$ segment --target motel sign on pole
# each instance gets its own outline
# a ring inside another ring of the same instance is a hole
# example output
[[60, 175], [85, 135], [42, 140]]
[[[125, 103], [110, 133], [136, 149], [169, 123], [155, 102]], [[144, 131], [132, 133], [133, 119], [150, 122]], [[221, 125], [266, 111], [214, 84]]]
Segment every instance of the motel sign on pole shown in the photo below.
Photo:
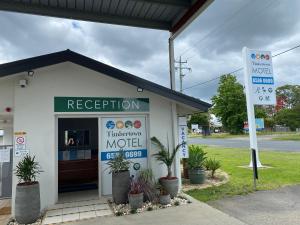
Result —
[[[276, 103], [275, 85], [274, 84], [273, 72], [272, 59], [271, 52], [267, 51], [252, 50], [244, 47], [242, 52], [243, 54], [243, 62], [244, 74], [245, 88], [247, 104], [247, 112], [249, 129], [250, 145], [250, 149], [255, 149], [257, 162], [257, 167], [263, 167], [259, 159], [256, 131], [255, 115], [254, 110], [254, 105], [275, 105]], [[250, 167], [252, 167], [252, 162], [250, 162]]]

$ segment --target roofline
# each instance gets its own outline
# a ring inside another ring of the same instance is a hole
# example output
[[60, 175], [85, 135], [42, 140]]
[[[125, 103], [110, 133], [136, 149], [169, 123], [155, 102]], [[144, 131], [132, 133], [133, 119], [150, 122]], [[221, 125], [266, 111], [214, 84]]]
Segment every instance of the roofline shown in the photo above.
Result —
[[82, 66], [95, 71], [130, 84], [144, 89], [170, 99], [197, 109], [203, 111], [207, 111], [211, 106], [211, 104], [192, 97], [178, 92], [157, 84], [123, 71], [90, 58], [70, 50], [62, 51], [21, 60], [3, 64], [0, 64], [0, 78], [22, 72], [37, 69], [42, 67], [49, 66], [68, 61]]

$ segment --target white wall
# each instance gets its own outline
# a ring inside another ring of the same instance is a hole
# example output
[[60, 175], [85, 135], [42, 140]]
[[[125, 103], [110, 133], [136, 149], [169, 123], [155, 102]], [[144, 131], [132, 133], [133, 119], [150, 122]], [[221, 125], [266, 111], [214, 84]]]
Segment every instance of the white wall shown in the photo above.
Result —
[[[56, 138], [55, 129], [54, 96], [68, 96], [107, 97], [146, 97], [150, 99], [150, 137], [155, 136], [162, 140], [166, 144], [166, 137], [169, 136], [170, 144], [172, 144], [171, 105], [170, 101], [157, 95], [147, 91], [141, 92], [137, 92], [137, 87], [128, 84], [71, 63], [63, 63], [57, 65], [35, 70], [34, 78], [30, 78], [28, 87], [24, 88], [16, 87], [15, 92], [14, 131], [25, 131], [27, 134], [27, 145], [31, 154], [34, 154], [44, 170], [39, 179], [41, 187], [41, 204], [42, 208], [55, 204], [57, 197], [57, 151], [55, 142]], [[150, 148], [148, 154], [151, 159], [151, 166], [157, 178], [166, 175], [166, 169], [161, 167], [151, 156], [155, 150]], [[14, 176], [13, 183], [13, 188], [16, 185], [17, 181]], [[14, 167], [18, 161], [20, 158], [14, 158]], [[13, 189], [13, 200], [15, 195], [15, 188]], [[88, 114], [94, 114], [96, 113], [85, 113]], [[71, 113], [73, 115], [78, 113]]]

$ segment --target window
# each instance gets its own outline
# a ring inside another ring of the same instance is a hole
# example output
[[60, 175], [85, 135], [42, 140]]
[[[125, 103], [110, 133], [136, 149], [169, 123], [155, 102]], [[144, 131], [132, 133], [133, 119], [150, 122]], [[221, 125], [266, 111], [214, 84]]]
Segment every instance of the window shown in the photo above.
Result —
[[64, 135], [64, 142], [66, 147], [80, 147], [89, 146], [90, 144], [90, 134], [89, 130], [65, 130]]
[[4, 130], [2, 129], [0, 129], [0, 137], [4, 136]]

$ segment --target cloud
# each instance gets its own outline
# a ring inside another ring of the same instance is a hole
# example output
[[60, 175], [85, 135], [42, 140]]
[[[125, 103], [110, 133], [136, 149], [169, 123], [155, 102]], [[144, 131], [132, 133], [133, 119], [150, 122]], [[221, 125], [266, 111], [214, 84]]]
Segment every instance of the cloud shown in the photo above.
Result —
[[[0, 12], [0, 63], [68, 49], [72, 50], [165, 86], [169, 86], [168, 43], [169, 33], [165, 31], [137, 28], [55, 18], [28, 15], [16, 13]], [[226, 1], [214, 1], [188, 28], [175, 40], [175, 51], [177, 60], [183, 51], [183, 60], [188, 59], [188, 66], [192, 67], [192, 73], [186, 72], [184, 79], [184, 87], [188, 87], [198, 83], [202, 83], [234, 70], [242, 66], [241, 51], [243, 46], [259, 49], [271, 50], [274, 54], [294, 46], [300, 43], [300, 15], [297, 11], [300, 7], [300, 1], [296, 0], [283, 1], [277, 0], [230, 0]], [[298, 83], [300, 64], [298, 59], [300, 48], [284, 55], [274, 58], [274, 71], [277, 86], [288, 83]], [[218, 84], [218, 79], [190, 89], [186, 89], [184, 93], [209, 101], [216, 92]], [[238, 80], [243, 83], [243, 72], [237, 72]], [[177, 86], [179, 81], [177, 72], [176, 76]]]

